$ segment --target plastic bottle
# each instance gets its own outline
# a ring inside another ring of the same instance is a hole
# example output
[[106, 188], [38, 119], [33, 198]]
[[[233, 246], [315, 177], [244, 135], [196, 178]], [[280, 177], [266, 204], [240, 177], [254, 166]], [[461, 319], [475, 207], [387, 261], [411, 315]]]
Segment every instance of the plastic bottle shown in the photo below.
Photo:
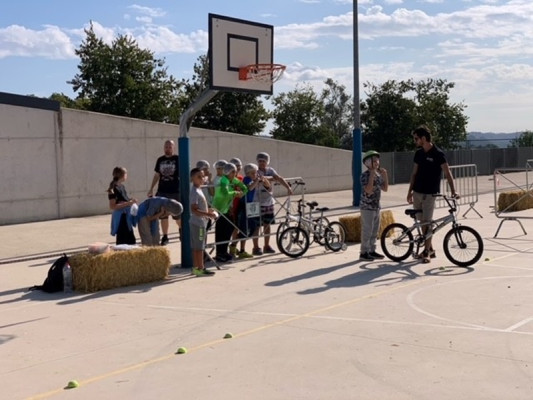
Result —
[[73, 290], [73, 285], [72, 270], [70, 265], [67, 261], [64, 266], [62, 271], [63, 277], [63, 282], [64, 292], [67, 293], [71, 293]]

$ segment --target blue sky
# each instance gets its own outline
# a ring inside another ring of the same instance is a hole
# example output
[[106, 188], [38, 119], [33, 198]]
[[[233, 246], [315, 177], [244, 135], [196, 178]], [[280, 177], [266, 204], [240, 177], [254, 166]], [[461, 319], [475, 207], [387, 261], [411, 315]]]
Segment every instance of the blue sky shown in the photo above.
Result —
[[[109, 43], [119, 34], [132, 35], [141, 47], [154, 51], [156, 57], [165, 59], [168, 72], [179, 79], [191, 77], [193, 65], [199, 56], [207, 52], [208, 12], [273, 25], [275, 30], [274, 61], [288, 65], [284, 77], [275, 86], [275, 94], [292, 90], [299, 84], [311, 84], [318, 92], [328, 77], [344, 85], [352, 94], [353, 82], [352, 0], [272, 0], [264, 1], [224, 0], [153, 0], [149, 1], [95, 0], [84, 2], [61, 0], [21, 0], [3, 3], [0, 15], [0, 91], [19, 94], [32, 94], [47, 97], [54, 92], [62, 92], [72, 98], [76, 95], [66, 82], [76, 75], [79, 61], [74, 52], [85, 36], [83, 30], [92, 21], [97, 34]], [[441, 78], [456, 83], [451, 95], [451, 102], [465, 102], [469, 131], [515, 132], [533, 128], [533, 0], [358, 0], [360, 81], [378, 84], [390, 79], [394, 80]]]

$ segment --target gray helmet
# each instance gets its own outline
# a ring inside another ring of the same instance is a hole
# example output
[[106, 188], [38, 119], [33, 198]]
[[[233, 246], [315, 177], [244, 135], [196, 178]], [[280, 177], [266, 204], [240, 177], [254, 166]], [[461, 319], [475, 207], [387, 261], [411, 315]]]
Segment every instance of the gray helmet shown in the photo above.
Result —
[[197, 162], [196, 167], [201, 169], [205, 169], [205, 168], [209, 169], [210, 167], [210, 163], [208, 161], [204, 160], [201, 160]]

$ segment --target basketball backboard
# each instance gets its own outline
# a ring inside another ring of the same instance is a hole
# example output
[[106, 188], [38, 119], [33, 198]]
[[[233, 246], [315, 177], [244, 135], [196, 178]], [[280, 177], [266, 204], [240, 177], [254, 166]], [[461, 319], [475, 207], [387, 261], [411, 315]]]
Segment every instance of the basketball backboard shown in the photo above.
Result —
[[210, 71], [210, 88], [214, 90], [222, 90], [252, 92], [259, 94], [272, 94], [273, 87], [272, 82], [258, 81], [253, 79], [239, 80], [239, 68], [252, 64], [273, 64], [273, 26], [209, 13], [209, 48], [208, 55]]

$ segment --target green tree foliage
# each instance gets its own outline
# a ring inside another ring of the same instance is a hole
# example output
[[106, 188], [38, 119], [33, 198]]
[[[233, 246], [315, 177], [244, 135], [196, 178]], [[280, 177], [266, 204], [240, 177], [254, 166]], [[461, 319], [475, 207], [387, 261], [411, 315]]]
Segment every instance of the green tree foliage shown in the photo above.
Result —
[[325, 87], [322, 92], [321, 99], [324, 105], [324, 113], [322, 117], [322, 125], [326, 127], [326, 131], [331, 130], [338, 136], [340, 147], [344, 149], [352, 149], [353, 123], [353, 100], [346, 92], [346, 88], [329, 78], [325, 82]]
[[62, 107], [66, 108], [79, 109], [85, 109], [87, 108], [83, 100], [74, 100], [69, 97], [63, 93], [59, 93], [55, 92], [50, 96], [49, 97], [50, 100], [54, 100], [59, 102], [61, 106]]
[[389, 80], [381, 85], [375, 85], [367, 82], [363, 85], [367, 90], [367, 99], [361, 103], [361, 122], [363, 134], [363, 144], [365, 149], [373, 148], [382, 151], [404, 151], [413, 149], [412, 138], [410, 134], [415, 127], [422, 124], [429, 126], [433, 133], [432, 140], [441, 147], [448, 149], [458, 148], [457, 143], [464, 141], [467, 137], [466, 126], [468, 119], [464, 112], [466, 106], [463, 102], [450, 104], [449, 92], [456, 85], [441, 79], [429, 79], [416, 82], [412, 80], [400, 81]]
[[275, 127], [271, 132], [272, 136], [276, 139], [332, 147], [338, 147], [339, 139], [332, 127], [329, 127], [322, 123], [325, 113], [324, 103], [309, 85], [301, 87], [297, 86], [294, 90], [287, 93], [281, 93], [272, 99], [274, 107], [273, 115]]
[[136, 118], [158, 121], [169, 121], [169, 111], [178, 104], [180, 93], [180, 83], [171, 76], [167, 76], [167, 71], [164, 67], [164, 60], [155, 59], [151, 51], [140, 49], [135, 41], [131, 38], [121, 35], [114, 39], [111, 45], [105, 44], [102, 39], [97, 37], [91, 24], [90, 28], [85, 30], [86, 38], [75, 52], [80, 58], [79, 73], [68, 83], [72, 85], [74, 91], [79, 93], [76, 100], [78, 105], [82, 105], [86, 109], [92, 111]]
[[275, 128], [270, 132], [275, 139], [291, 141], [330, 147], [350, 149], [352, 145], [353, 113], [353, 102], [351, 97], [347, 94], [344, 86], [329, 78], [324, 82], [325, 86], [319, 96], [310, 85], [298, 86], [292, 91], [285, 93], [281, 93], [271, 100], [275, 110], [272, 112]]
[[[254, 93], [234, 92], [220, 92], [196, 114], [192, 124], [197, 127], [241, 134], [250, 135], [256, 135], [263, 131], [270, 116], [269, 112], [265, 108], [259, 96]], [[179, 109], [181, 114], [208, 86], [209, 82], [209, 68], [207, 55], [199, 56], [197, 63], [194, 66], [194, 74], [191, 80], [183, 80], [184, 95], [180, 101]]]
[[511, 141], [508, 147], [533, 147], [533, 131], [527, 130], [523, 132], [519, 135], [519, 136]]

